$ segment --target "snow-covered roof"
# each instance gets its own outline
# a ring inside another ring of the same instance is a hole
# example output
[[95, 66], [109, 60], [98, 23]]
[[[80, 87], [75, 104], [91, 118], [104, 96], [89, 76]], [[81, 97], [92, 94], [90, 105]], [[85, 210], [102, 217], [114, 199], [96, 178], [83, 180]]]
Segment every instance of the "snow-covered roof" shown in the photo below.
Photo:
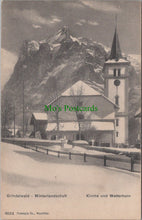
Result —
[[109, 114], [104, 117], [103, 119], [115, 119], [115, 112], [113, 112]]
[[94, 89], [92, 88], [84, 82], [80, 80], [78, 81], [68, 89], [60, 95], [63, 96], [68, 96], [77, 95], [75, 96], [79, 95], [77, 96], [92, 95], [100, 95], [100, 93]]
[[93, 84], [89, 84], [87, 80], [87, 82], [82, 82], [84, 81], [79, 80], [68, 89], [61, 94], [61, 95], [57, 97], [52, 101], [49, 103], [47, 104], [49, 105], [51, 104], [62, 96], [69, 96], [67, 97], [74, 96], [89, 96], [94, 95], [98, 96], [98, 95], [105, 98], [105, 99], [111, 103], [116, 107], [119, 108], [114, 102], [104, 95], [103, 96], [101, 88], [99, 93], [95, 88], [94, 89], [95, 85], [93, 82]]
[[83, 81], [95, 90], [102, 94], [103, 92], [104, 94], [104, 84], [101, 84], [94, 81], [89, 80], [85, 81]]
[[34, 118], [37, 120], [46, 120], [47, 122], [48, 118], [46, 113], [33, 113]]
[[114, 105], [115, 105], [115, 107], [119, 109], [119, 106], [116, 104], [109, 98], [102, 94], [102, 98], [103, 97], [108, 100], [108, 101]]
[[[91, 128], [95, 128], [96, 130], [103, 131], [113, 131], [114, 129], [114, 123], [112, 122], [95, 121], [94, 121], [93, 120], [89, 126]], [[62, 123], [59, 123], [59, 131], [79, 131], [79, 129], [78, 122], [66, 122]], [[49, 131], [57, 131], [57, 123], [48, 123], [47, 128], [46, 130]], [[82, 130], [85, 130], [85, 127], [82, 126]], [[84, 123], [86, 123], [85, 121]], [[83, 126], [83, 123], [82, 124]]]
[[110, 59], [106, 61], [105, 64], [112, 64], [116, 63], [114, 64], [121, 63], [128, 63], [130, 62], [124, 59], [115, 60], [115, 59], [110, 60]]
[[[65, 122], [63, 123], [59, 123], [59, 130], [62, 131], [79, 131], [79, 127], [77, 122]], [[47, 127], [47, 131], [54, 131], [55, 130], [56, 132], [57, 128], [57, 123], [48, 123]]]

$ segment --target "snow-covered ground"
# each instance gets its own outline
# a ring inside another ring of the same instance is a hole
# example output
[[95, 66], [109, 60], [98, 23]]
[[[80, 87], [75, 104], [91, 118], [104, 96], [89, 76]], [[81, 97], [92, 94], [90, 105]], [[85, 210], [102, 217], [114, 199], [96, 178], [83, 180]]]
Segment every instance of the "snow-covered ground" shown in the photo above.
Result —
[[[140, 179], [139, 175], [129, 172], [106, 167], [101, 167], [93, 165], [77, 164], [69, 163], [69, 158], [60, 158], [26, 149], [12, 144], [2, 143], [1, 148], [1, 165], [2, 179], [1, 183], [2, 193], [2, 216], [5, 211], [24, 212], [28, 212], [32, 211], [35, 215], [27, 215], [21, 216], [17, 215], [13, 216], [12, 215], [3, 217], [2, 219], [17, 219], [21, 218], [28, 219], [32, 218], [37, 219], [74, 219], [104, 218], [107, 219], [123, 219], [124, 215], [124, 211], [126, 213], [125, 218], [130, 219], [139, 219], [134, 217], [139, 216], [140, 208]], [[35, 198], [35, 194], [50, 195], [57, 194], [68, 195], [64, 198]], [[20, 198], [7, 197], [8, 194], [12, 195], [18, 194], [22, 195], [29, 194], [29, 198]], [[109, 194], [130, 195], [130, 197], [123, 198], [110, 198]], [[50, 215], [40, 215], [36, 212], [48, 212]], [[99, 195], [99, 198], [94, 196], [92, 197], [87, 197], [88, 193], [90, 195]], [[108, 195], [108, 197], [101, 197], [101, 195]]]
[[70, 152], [79, 153], [84, 154], [85, 153], [91, 155], [115, 155], [111, 153], [107, 153], [93, 150], [89, 150], [82, 147], [76, 146], [75, 145], [72, 149], [72, 145], [70, 145], [66, 144], [65, 146], [64, 144], [64, 149], [70, 149]]
[[120, 152], [131, 153], [141, 153], [141, 150], [137, 148], [123, 148], [109, 147], [110, 148], [106, 147], [100, 147], [102, 146], [98, 147], [99, 146], [95, 147], [92, 148], [96, 149], [95, 148], [105, 149], [109, 151], [109, 149], [111, 153], [111, 150]]
[[[117, 148], [109, 147], [109, 149], [121, 151], [126, 152], [137, 152], [141, 153], [141, 150], [136, 148]], [[107, 149], [108, 149], [108, 148], [107, 147]]]
[[[68, 144], [64, 144], [64, 147], [59, 146], [61, 145], [55, 145], [50, 147], [46, 147], [44, 148], [57, 151], [61, 151], [64, 152], [62, 151], [76, 153], [84, 154], [84, 153], [92, 155], [115, 155], [111, 153], [107, 153], [93, 150], [89, 150], [82, 147], [76, 146], [73, 147], [72, 145]], [[57, 155], [57, 153], [54, 153], [54, 155]], [[65, 155], [63, 156], [67, 156], [69, 155]], [[48, 153], [51, 154], [51, 152]]]

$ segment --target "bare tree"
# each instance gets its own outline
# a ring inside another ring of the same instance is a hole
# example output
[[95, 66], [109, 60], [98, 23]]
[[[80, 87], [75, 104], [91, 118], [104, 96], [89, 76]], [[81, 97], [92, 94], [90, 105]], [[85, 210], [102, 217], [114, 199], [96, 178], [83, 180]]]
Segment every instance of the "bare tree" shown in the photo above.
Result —
[[9, 129], [9, 125], [10, 127], [14, 119], [14, 115], [13, 112], [15, 111], [13, 101], [13, 93], [11, 91], [7, 91], [2, 97], [1, 110], [1, 118], [2, 132], [3, 130], [2, 135], [4, 134], [5, 137], [6, 134], [6, 130], [8, 126]]
[[72, 98], [72, 101], [75, 108], [76, 106], [76, 112], [75, 110], [76, 118], [78, 123], [79, 131], [79, 140], [81, 140], [82, 134], [82, 126], [81, 126], [84, 119], [84, 112], [82, 112], [78, 110], [80, 106], [81, 107], [85, 105], [83, 98], [83, 86], [79, 86], [81, 87], [79, 89], [78, 87], [76, 91], [72, 89], [70, 90], [70, 94]]
[[[60, 95], [57, 88], [57, 82], [55, 82], [54, 88], [54, 92], [51, 98], [51, 100], [55, 100], [54, 105], [51, 107], [56, 107], [56, 110], [51, 112], [55, 115], [53, 116], [56, 122], [57, 128], [56, 135], [56, 139], [59, 139], [60, 126], [59, 128], [60, 118], [59, 116], [60, 112], [60, 107], [62, 103], [61, 102]], [[50, 102], [47, 106], [47, 107], [50, 106]]]

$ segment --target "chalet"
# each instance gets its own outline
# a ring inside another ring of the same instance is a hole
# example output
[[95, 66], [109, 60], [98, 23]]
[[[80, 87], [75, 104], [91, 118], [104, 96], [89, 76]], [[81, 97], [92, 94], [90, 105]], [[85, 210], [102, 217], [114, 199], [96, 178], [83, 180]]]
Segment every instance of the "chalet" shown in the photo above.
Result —
[[30, 124], [33, 128], [32, 136], [35, 137], [36, 133], [36, 132], [40, 132], [41, 137], [42, 135], [44, 136], [45, 134], [48, 121], [47, 114], [45, 113], [32, 113], [31, 120], [30, 119]]

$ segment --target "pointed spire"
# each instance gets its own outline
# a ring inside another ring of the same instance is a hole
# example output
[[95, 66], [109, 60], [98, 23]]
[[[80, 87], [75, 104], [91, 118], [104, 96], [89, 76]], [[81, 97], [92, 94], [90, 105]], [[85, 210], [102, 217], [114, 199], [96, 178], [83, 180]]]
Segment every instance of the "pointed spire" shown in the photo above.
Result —
[[121, 50], [118, 36], [117, 31], [117, 17], [116, 15], [115, 22], [116, 20], [115, 31], [113, 41], [111, 49], [111, 51], [109, 59], [113, 59], [118, 60], [121, 58], [122, 58]]

